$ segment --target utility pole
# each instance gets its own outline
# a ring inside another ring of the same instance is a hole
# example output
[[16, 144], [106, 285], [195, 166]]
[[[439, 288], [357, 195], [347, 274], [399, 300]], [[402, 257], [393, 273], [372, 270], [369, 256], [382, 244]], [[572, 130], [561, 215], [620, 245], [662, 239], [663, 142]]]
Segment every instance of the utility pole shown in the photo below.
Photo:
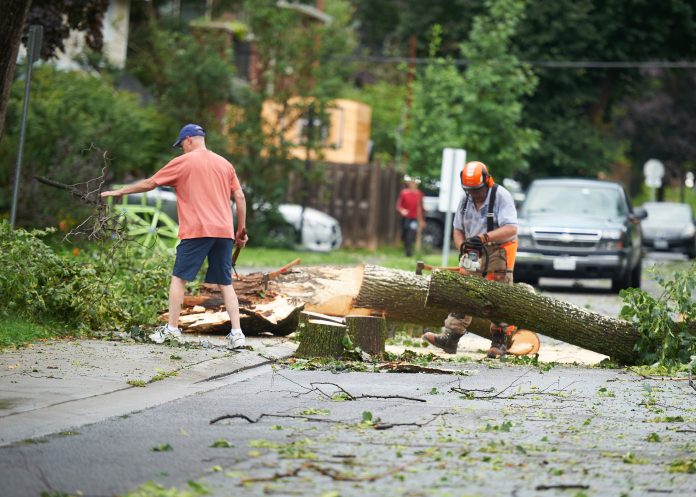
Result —
[[13, 230], [15, 225], [17, 205], [21, 174], [21, 170], [25, 138], [25, 133], [29, 101], [31, 80], [33, 64], [39, 58], [41, 49], [43, 30], [43, 26], [39, 25], [31, 25], [29, 28], [26, 61], [27, 66], [25, 82], [25, 87], [23, 107], [20, 128], [20, 133], [17, 158], [16, 163], [15, 177], [12, 202], [10, 220], [10, 229]]
[[302, 180], [303, 188], [301, 194], [301, 206], [300, 221], [298, 239], [298, 243], [302, 245], [305, 211], [307, 204], [309, 195], [310, 179], [312, 164], [311, 156], [313, 145], [314, 124], [315, 116], [314, 104], [313, 102], [309, 104], [308, 115], [308, 120], [306, 128], [306, 147], [305, 168], [303, 182]]

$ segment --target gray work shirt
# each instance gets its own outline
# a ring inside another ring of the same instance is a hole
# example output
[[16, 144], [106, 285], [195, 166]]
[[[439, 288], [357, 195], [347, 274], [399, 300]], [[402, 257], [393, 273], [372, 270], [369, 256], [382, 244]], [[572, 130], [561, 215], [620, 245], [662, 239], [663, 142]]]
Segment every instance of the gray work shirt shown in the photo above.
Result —
[[[468, 202], [466, 202], [467, 195], [463, 196], [456, 210], [453, 223], [453, 228], [464, 232], [467, 238], [478, 235], [483, 234], [487, 232], [487, 217], [489, 201], [490, 201], [491, 189], [489, 190], [485, 201], [477, 212], [474, 201], [470, 198]], [[517, 225], [517, 213], [512, 195], [503, 186], [498, 185], [495, 202], [493, 210], [495, 228], [506, 225], [512, 224]], [[463, 211], [465, 201], [466, 203], [466, 212]]]

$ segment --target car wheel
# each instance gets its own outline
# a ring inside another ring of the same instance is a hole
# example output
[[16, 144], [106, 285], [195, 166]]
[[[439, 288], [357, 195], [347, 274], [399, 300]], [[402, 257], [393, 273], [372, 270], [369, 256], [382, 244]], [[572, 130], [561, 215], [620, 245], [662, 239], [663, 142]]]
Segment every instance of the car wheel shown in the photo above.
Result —
[[641, 288], [642, 268], [642, 259], [638, 261], [638, 262], [634, 268], [631, 272], [631, 287], [636, 288]]
[[687, 253], [688, 258], [692, 259], [696, 259], [696, 240], [694, 240], [694, 242], [691, 246]]
[[440, 222], [433, 220], [426, 220], [426, 224], [422, 232], [421, 237], [422, 246], [425, 248], [438, 248], [442, 247], [444, 232], [442, 224]]
[[633, 270], [627, 270], [626, 272], [621, 274], [617, 277], [612, 279], [612, 292], [619, 293], [621, 290], [629, 288], [631, 285], [631, 281]]

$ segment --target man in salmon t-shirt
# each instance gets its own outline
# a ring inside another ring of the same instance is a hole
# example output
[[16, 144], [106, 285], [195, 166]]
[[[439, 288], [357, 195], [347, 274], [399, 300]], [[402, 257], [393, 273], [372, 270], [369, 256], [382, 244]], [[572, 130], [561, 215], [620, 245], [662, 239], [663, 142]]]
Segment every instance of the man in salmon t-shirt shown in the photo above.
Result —
[[423, 198], [424, 196], [418, 185], [419, 180], [406, 176], [404, 180], [406, 187], [400, 191], [397, 201], [396, 209], [402, 217], [402, 241], [404, 242], [405, 254], [409, 258], [413, 252], [413, 248], [417, 235], [418, 228], [422, 229], [425, 225], [424, 219]]
[[[169, 315], [167, 324], [156, 329], [150, 337], [155, 343], [162, 343], [168, 338], [181, 340], [178, 322], [183, 302], [186, 282], [194, 280], [206, 257], [208, 258], [208, 268], [205, 279], [207, 283], [220, 284], [225, 305], [231, 321], [231, 331], [227, 338], [228, 348], [239, 348], [245, 346], [245, 338], [240, 326], [239, 307], [237, 296], [232, 286], [232, 249], [235, 244], [242, 247], [247, 243], [245, 197], [233, 166], [225, 159], [206, 148], [204, 128], [195, 124], [187, 124], [181, 130], [173, 147], [181, 147], [184, 153], [171, 161], [150, 178], [114, 191], [103, 191], [101, 197], [125, 195], [153, 190], [158, 186], [170, 186], [176, 189], [180, 242], [178, 246], [169, 292]], [[237, 228], [235, 233], [230, 204], [230, 197], [234, 198], [237, 214]]]

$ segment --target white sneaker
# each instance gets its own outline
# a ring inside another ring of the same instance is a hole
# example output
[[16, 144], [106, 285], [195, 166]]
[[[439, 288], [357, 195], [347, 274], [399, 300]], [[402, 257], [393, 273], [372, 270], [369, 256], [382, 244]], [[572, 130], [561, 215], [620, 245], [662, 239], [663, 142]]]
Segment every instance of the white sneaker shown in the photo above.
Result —
[[244, 334], [240, 331], [235, 332], [230, 332], [226, 337], [227, 345], [227, 349], [231, 350], [241, 348], [246, 345], [245, 338]]
[[155, 343], [160, 344], [164, 343], [168, 339], [172, 339], [178, 342], [182, 341], [181, 331], [178, 329], [171, 331], [166, 325], [157, 327], [153, 333], [149, 335], [149, 339]]

